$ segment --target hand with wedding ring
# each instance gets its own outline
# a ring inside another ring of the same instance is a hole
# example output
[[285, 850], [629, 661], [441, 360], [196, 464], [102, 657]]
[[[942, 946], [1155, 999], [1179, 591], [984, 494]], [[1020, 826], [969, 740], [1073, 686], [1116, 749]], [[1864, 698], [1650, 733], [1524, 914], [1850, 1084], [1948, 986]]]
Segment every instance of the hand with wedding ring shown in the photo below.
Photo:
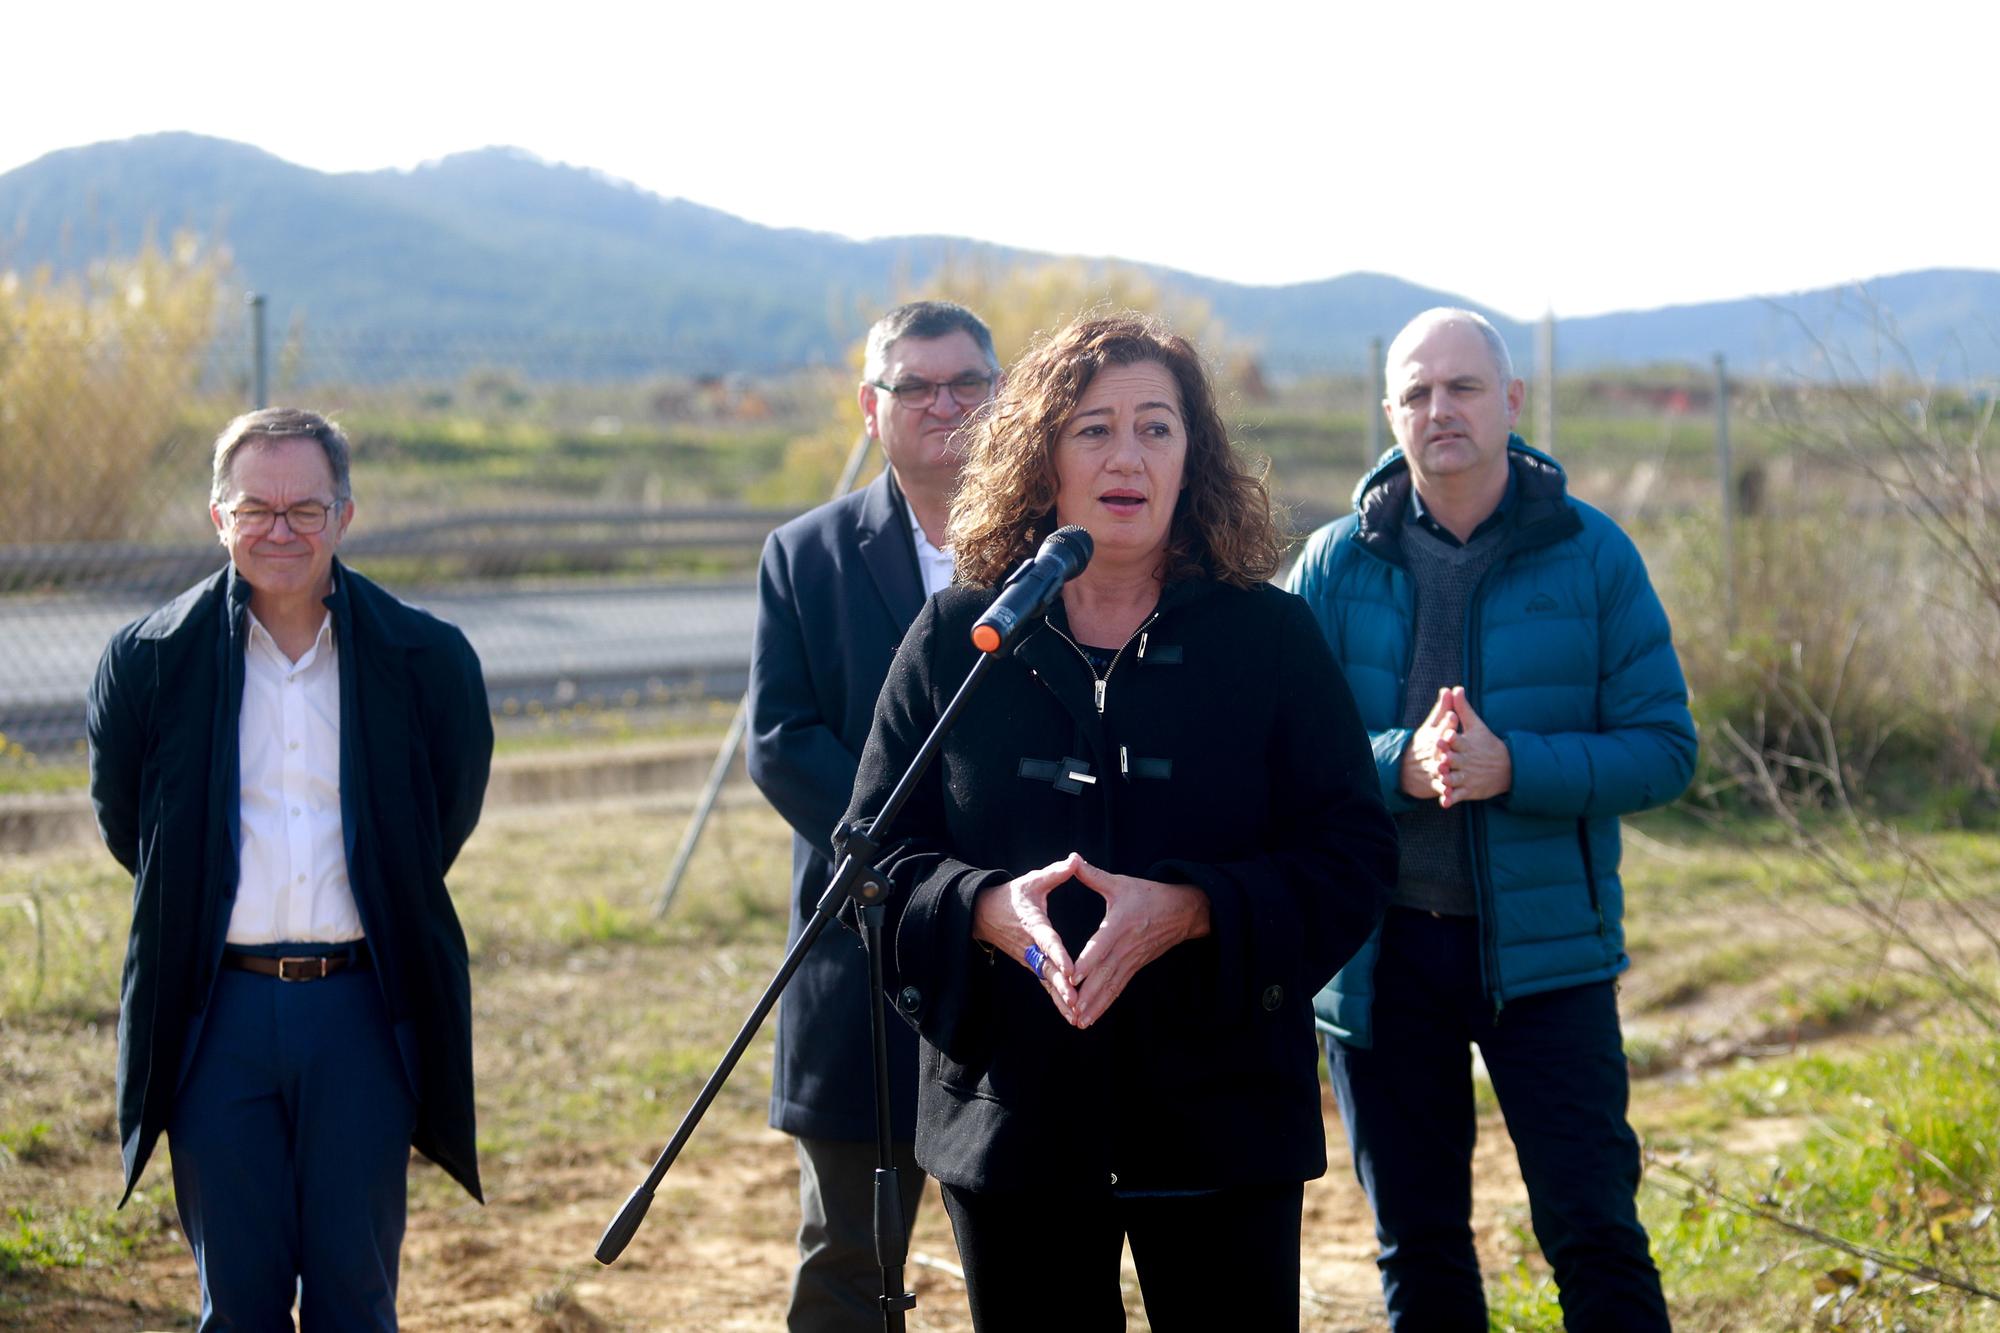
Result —
[[1031, 970], [1069, 1023], [1076, 1023], [1077, 999], [1072, 979], [1074, 964], [1046, 912], [1048, 894], [1075, 876], [1083, 861], [1075, 854], [981, 891], [974, 900], [973, 937]]
[[[1179, 943], [1210, 933], [1209, 906], [1206, 894], [1191, 885], [1165, 883], [1104, 871], [1074, 852], [1062, 860], [981, 891], [974, 904], [974, 937], [1021, 963], [1036, 975], [1067, 1021], [1079, 1028], [1088, 1028], [1102, 1017], [1138, 971]], [[1073, 961], [1050, 922], [1046, 907], [1049, 893], [1072, 878], [1106, 900], [1106, 915], [1080, 957]]]

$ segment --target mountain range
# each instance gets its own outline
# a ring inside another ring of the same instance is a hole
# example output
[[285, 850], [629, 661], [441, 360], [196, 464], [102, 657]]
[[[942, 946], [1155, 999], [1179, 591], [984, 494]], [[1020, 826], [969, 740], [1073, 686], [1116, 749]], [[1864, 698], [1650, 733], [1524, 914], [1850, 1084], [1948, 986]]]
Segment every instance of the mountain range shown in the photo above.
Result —
[[[190, 230], [231, 251], [234, 280], [269, 295], [272, 324], [364, 339], [472, 341], [499, 363], [510, 341], [526, 349], [558, 339], [631, 339], [686, 370], [776, 369], [840, 359], [876, 310], [911, 276], [930, 272], [948, 257], [1011, 263], [1051, 257], [938, 235], [858, 241], [827, 233], [766, 227], [690, 201], [659, 196], [601, 173], [498, 147], [462, 153], [410, 170], [322, 174], [244, 144], [185, 133], [167, 133], [62, 150], [0, 175], [0, 269], [76, 271], [104, 256], [133, 252], [144, 237]], [[1676, 363], [1704, 366], [1719, 352], [1741, 373], [1823, 374], [1829, 355], [1836, 368], [1874, 370], [1888, 329], [1916, 372], [1954, 381], [2000, 374], [2000, 272], [1938, 269], [1892, 276], [1850, 287], [1563, 320], [1558, 331], [1558, 360], [1565, 370]], [[1417, 311], [1436, 304], [1468, 305], [1493, 317], [1526, 370], [1536, 351], [1535, 329], [1480, 305], [1475, 295], [1438, 292], [1386, 275], [1363, 273], [1283, 286], [1251, 286], [1149, 266], [1160, 287], [1204, 300], [1227, 329], [1279, 372], [1360, 370], [1370, 337], [1386, 336]]]

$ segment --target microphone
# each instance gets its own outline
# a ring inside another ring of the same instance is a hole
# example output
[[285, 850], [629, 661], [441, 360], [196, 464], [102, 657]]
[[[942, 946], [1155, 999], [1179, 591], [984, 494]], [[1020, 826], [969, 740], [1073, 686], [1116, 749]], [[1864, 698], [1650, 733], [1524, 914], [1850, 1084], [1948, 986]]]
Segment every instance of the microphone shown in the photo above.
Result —
[[1080, 525], [1068, 525], [1050, 534], [1034, 557], [1021, 565], [1007, 580], [998, 598], [974, 624], [971, 634], [973, 645], [986, 654], [1010, 652], [1024, 630], [1039, 621], [1052, 605], [1062, 586], [1083, 571], [1095, 548], [1089, 532]]

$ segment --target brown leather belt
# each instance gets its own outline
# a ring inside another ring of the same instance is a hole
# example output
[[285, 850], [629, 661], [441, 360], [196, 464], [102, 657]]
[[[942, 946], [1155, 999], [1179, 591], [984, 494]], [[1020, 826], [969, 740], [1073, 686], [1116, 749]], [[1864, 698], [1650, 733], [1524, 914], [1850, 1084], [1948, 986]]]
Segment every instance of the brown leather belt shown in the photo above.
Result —
[[370, 964], [366, 950], [358, 948], [352, 958], [345, 954], [299, 957], [271, 957], [226, 949], [221, 963], [224, 967], [277, 978], [290, 982], [319, 980], [351, 967], [364, 968]]

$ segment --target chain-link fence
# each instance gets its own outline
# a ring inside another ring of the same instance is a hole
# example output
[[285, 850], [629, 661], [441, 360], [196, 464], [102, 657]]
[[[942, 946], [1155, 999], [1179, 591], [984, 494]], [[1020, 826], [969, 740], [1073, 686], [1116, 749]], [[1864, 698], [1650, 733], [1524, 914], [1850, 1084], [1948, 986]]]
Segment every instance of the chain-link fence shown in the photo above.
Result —
[[[223, 557], [207, 513], [210, 442], [226, 420], [266, 396], [336, 416], [353, 439], [356, 521], [342, 552], [358, 569], [463, 625], [483, 657], [497, 710], [546, 713], [586, 703], [623, 708], [740, 690], [749, 654], [755, 553], [770, 527], [827, 495], [856, 427], [851, 373], [822, 367], [749, 375], [694, 361], [684, 347], [632, 338], [390, 338], [288, 328], [253, 337], [245, 318], [216, 335], [214, 319], [158, 328], [137, 320], [77, 327], [0, 323], [0, 735], [37, 751], [69, 751], [79, 739], [82, 695], [110, 631], [218, 567]], [[1559, 419], [1559, 449], [1576, 491], [1637, 532], [1676, 611], [1704, 631], [1729, 588], [1723, 502], [1807, 507], [1814, 461], [1776, 428], [1769, 392], [1739, 392], [1727, 485], [1718, 470], [1717, 444], [1729, 438], [1714, 367], [1663, 368], [1640, 374], [1581, 376], [1533, 386], [1522, 429], [1536, 435]], [[1292, 363], [1240, 356], [1223, 368], [1225, 404], [1240, 442], [1272, 459], [1271, 483], [1301, 533], [1343, 511], [1356, 478], [1386, 439], [1378, 409], [1377, 342], [1325, 374]]]
[[481, 653], [498, 708], [533, 712], [593, 698], [621, 706], [741, 689], [752, 620], [751, 569], [764, 534], [802, 506], [778, 483], [795, 442], [826, 428], [834, 391], [825, 372], [747, 377], [710, 371], [636, 339], [393, 341], [295, 332], [272, 339], [267, 360], [243, 333], [173, 337], [150, 329], [10, 330], [0, 325], [0, 737], [35, 751], [65, 751], [79, 739], [83, 690], [108, 634], [218, 567], [224, 558], [207, 511], [210, 443], [226, 420], [253, 405], [262, 379], [271, 400], [313, 407], [340, 420], [353, 442], [356, 522], [342, 553], [354, 566], [463, 625]]

